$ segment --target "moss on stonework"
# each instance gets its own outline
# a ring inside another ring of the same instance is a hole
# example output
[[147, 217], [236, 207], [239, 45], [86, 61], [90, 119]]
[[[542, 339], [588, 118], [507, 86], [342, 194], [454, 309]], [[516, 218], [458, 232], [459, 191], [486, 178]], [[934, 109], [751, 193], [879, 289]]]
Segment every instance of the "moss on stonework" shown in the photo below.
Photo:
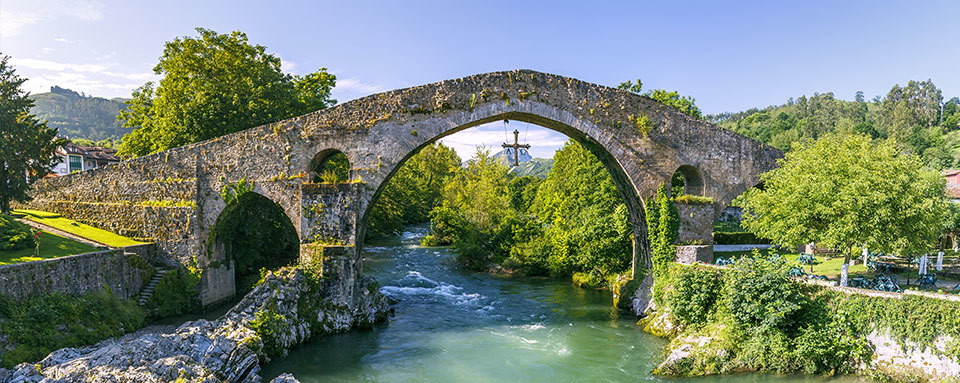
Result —
[[254, 319], [249, 322], [249, 327], [259, 336], [262, 343], [261, 354], [269, 357], [273, 357], [281, 355], [285, 349], [281, 341], [282, 334], [286, 333], [287, 327], [285, 322], [286, 318], [277, 312], [275, 306], [269, 306], [265, 309], [262, 309], [255, 313]]

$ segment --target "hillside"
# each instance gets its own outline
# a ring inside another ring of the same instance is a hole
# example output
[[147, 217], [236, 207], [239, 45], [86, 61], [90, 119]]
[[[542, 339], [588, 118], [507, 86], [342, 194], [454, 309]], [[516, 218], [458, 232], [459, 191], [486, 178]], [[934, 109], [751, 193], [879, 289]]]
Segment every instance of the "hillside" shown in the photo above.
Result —
[[83, 95], [71, 90], [54, 86], [50, 92], [37, 94], [30, 96], [36, 102], [31, 111], [42, 120], [47, 120], [49, 126], [58, 128], [60, 135], [73, 139], [81, 138], [97, 141], [110, 138], [117, 139], [130, 132], [133, 128], [124, 128], [116, 118], [120, 111], [125, 108], [124, 99], [108, 99]]
[[554, 161], [552, 158], [531, 158], [530, 160], [520, 163], [520, 165], [512, 170], [513, 173], [519, 176], [533, 176], [541, 178], [545, 178], [553, 167]]
[[514, 153], [513, 149], [504, 149], [492, 156], [505, 165], [512, 168], [511, 172], [519, 176], [533, 176], [545, 178], [553, 166], [553, 159], [538, 158], [534, 158], [529, 153], [527, 149], [519, 149], [518, 157], [519, 167], [513, 167], [514, 157]]
[[911, 81], [905, 86], [894, 85], [886, 97], [877, 97], [869, 101], [864, 99], [862, 92], [858, 92], [854, 101], [839, 100], [830, 92], [791, 98], [784, 104], [752, 109], [740, 112], [708, 115], [706, 119], [722, 127], [781, 149], [788, 150], [793, 143], [834, 132], [866, 134], [876, 139], [892, 139], [907, 151], [919, 155], [927, 165], [939, 169], [960, 166], [960, 98], [954, 97], [947, 100], [930, 80], [921, 82]]

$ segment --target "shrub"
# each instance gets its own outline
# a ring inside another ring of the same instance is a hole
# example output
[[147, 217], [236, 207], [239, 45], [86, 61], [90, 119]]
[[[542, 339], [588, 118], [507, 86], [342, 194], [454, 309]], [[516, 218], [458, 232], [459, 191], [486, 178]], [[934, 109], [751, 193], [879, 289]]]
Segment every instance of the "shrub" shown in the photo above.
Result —
[[767, 239], [758, 238], [755, 234], [748, 232], [716, 232], [713, 234], [714, 244], [722, 245], [745, 244], [768, 244], [771, 242]]
[[742, 257], [735, 262], [725, 281], [723, 303], [734, 323], [745, 328], [756, 327], [763, 331], [779, 331], [788, 332], [793, 330], [800, 309], [806, 302], [806, 297], [801, 293], [799, 285], [790, 278], [788, 265], [784, 258], [775, 253], [765, 257], [756, 250], [752, 256]]
[[133, 301], [119, 298], [107, 290], [77, 297], [55, 294], [31, 297], [17, 302], [6, 296], [0, 297], [0, 317], [3, 323], [0, 332], [14, 348], [3, 355], [3, 366], [10, 368], [20, 363], [40, 360], [56, 349], [89, 345], [108, 338], [122, 335], [140, 328], [145, 324], [145, 312]]
[[665, 298], [665, 302], [680, 326], [687, 326], [706, 323], [708, 319], [715, 311], [723, 284], [722, 271], [698, 266], [688, 266], [673, 264], [671, 268], [671, 280], [670, 293]]
[[681, 204], [688, 204], [693, 205], [698, 204], [700, 205], [711, 204], [714, 202], [713, 198], [704, 196], [700, 196], [687, 194], [682, 194], [674, 198], [674, 202]]
[[33, 245], [33, 235], [28, 225], [19, 222], [9, 216], [4, 215], [0, 215], [0, 251], [5, 251], [18, 250], [28, 248]]
[[265, 355], [270, 357], [280, 355], [284, 349], [280, 341], [280, 336], [283, 331], [285, 317], [272, 308], [258, 311], [255, 315], [255, 318], [249, 322], [249, 326], [261, 339], [263, 346], [262, 350]]
[[192, 312], [199, 308], [198, 289], [200, 278], [199, 272], [182, 269], [170, 271], [162, 278], [155, 288], [146, 305], [152, 316], [159, 317], [173, 316]]

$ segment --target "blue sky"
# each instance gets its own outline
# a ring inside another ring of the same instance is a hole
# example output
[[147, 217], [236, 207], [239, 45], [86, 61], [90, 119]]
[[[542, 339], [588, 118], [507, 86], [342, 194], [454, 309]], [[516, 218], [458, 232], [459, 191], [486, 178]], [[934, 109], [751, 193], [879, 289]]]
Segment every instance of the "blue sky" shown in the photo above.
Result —
[[[960, 2], [938, 1], [907, 2], [877, 1], [767, 1], [745, 2], [694, 1], [620, 2], [420, 1], [398, 2], [340, 1], [335, 2], [251, 1], [121, 1], [3, 0], [0, 4], [0, 52], [10, 56], [20, 75], [30, 78], [26, 86], [33, 92], [44, 92], [53, 84], [104, 97], [128, 97], [131, 89], [155, 78], [151, 72], [166, 42], [177, 36], [194, 35], [193, 28], [200, 26], [224, 33], [239, 29], [284, 61], [284, 70], [304, 74], [325, 66], [339, 77], [334, 95], [340, 102], [377, 92], [491, 71], [524, 68], [564, 75], [612, 87], [621, 81], [642, 78], [646, 89], [667, 88], [693, 97], [707, 114], [782, 103], [789, 97], [833, 90], [838, 98], [849, 99], [860, 89], [869, 97], [885, 94], [893, 84], [931, 78], [947, 97], [960, 95]], [[503, 138], [502, 128], [496, 124], [474, 133], [486, 131], [493, 145]], [[564, 141], [555, 134], [536, 135], [531, 127], [531, 143]], [[535, 156], [552, 149], [537, 148]], [[476, 142], [477, 136], [461, 141]]]

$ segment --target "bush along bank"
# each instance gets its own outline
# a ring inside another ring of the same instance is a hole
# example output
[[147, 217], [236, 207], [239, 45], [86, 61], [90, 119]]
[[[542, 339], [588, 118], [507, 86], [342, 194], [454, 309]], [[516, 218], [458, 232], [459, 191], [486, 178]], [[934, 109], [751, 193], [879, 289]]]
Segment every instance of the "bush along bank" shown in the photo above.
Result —
[[671, 264], [655, 281], [653, 291], [656, 310], [638, 322], [648, 332], [673, 339], [666, 351], [666, 359], [653, 371], [659, 375], [691, 376], [744, 372], [798, 373], [830, 375], [858, 373], [892, 381], [937, 382], [958, 382], [960, 368], [960, 303], [925, 297], [894, 294], [858, 294], [852, 290], [807, 284], [789, 277], [789, 265], [779, 255], [764, 256], [756, 253], [739, 260], [729, 268], [700, 265]]

